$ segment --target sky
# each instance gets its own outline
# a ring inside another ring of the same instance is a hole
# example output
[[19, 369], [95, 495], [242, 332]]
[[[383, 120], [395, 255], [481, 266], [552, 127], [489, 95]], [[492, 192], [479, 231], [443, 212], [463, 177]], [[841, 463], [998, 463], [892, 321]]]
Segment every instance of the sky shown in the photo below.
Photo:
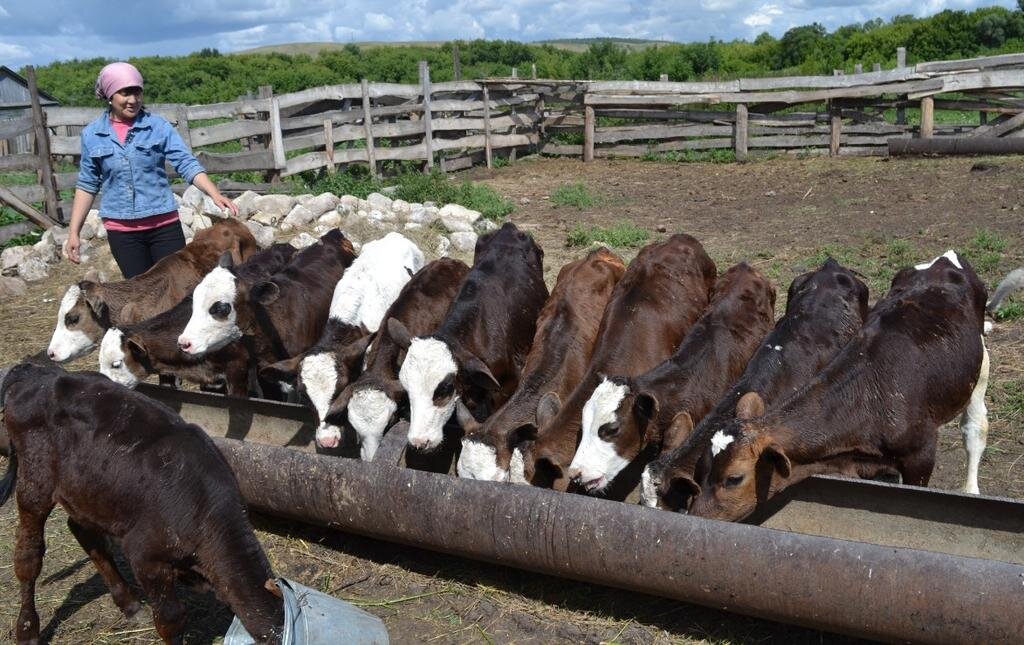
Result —
[[950, 8], [967, 10], [994, 5], [1016, 8], [1016, 0], [650, 0], [633, 2], [622, 0], [392, 0], [388, 2], [304, 0], [143, 0], [114, 4], [93, 0], [0, 0], [0, 63], [16, 70], [25, 64], [42, 65], [59, 60], [101, 57], [122, 59], [135, 56], [187, 54], [209, 46], [225, 53], [271, 44], [330, 41], [337, 42], [496, 39], [508, 39], [526, 42], [558, 38], [621, 37], [689, 42], [693, 41], [751, 39], [766, 31], [777, 37], [792, 27], [818, 22], [831, 30], [843, 25], [908, 13], [922, 18]]

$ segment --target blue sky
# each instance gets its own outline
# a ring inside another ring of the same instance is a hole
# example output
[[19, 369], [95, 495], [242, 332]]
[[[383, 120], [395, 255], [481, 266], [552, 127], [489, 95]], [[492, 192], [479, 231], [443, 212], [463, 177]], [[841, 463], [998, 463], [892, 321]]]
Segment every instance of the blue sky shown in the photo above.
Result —
[[1016, 0], [654, 0], [635, 2], [620, 0], [398, 0], [387, 2], [300, 0], [146, 0], [112, 4], [95, 0], [0, 0], [0, 63], [16, 69], [26, 64], [42, 65], [57, 60], [94, 57], [123, 58], [148, 55], [179, 55], [210, 47], [229, 52], [270, 44], [311, 41], [392, 41], [494, 38], [533, 41], [546, 39], [607, 36], [688, 41], [750, 39], [765, 31], [779, 37], [790, 27], [819, 22], [831, 30], [845, 24], [901, 14], [930, 15], [946, 9], [970, 9], [995, 5], [1016, 7]]

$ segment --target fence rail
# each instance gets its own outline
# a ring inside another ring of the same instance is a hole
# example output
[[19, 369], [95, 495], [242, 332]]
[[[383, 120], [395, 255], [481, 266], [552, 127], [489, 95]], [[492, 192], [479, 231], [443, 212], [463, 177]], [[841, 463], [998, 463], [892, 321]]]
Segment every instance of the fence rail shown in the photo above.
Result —
[[[638, 157], [692, 150], [732, 149], [739, 160], [754, 154], [886, 155], [890, 140], [945, 138], [1016, 138], [1024, 136], [1024, 53], [925, 63], [863, 73], [696, 82], [641, 81], [575, 81], [508, 78], [432, 83], [424, 62], [418, 84], [368, 83], [323, 86], [277, 96], [264, 87], [258, 96], [209, 105], [158, 104], [147, 107], [172, 122], [209, 172], [259, 171], [267, 182], [305, 171], [325, 169], [329, 173], [350, 164], [368, 164], [375, 175], [390, 162], [417, 162], [447, 171], [493, 161], [495, 153], [514, 157], [521, 149], [583, 158]], [[45, 131], [46, 146], [36, 145], [37, 153], [0, 155], [0, 171], [37, 171], [40, 184], [7, 187], [22, 202], [46, 202], [49, 218], [59, 191], [74, 187], [76, 172], [52, 172], [48, 182], [42, 177], [58, 158], [76, 162], [80, 153], [79, 129], [104, 112], [101, 108], [57, 107], [39, 108], [39, 114], [0, 122], [0, 140]], [[935, 110], [954, 110], [979, 115], [963, 123], [935, 122]], [[908, 124], [907, 108], [920, 110], [920, 119]], [[38, 151], [49, 147], [48, 159]]]

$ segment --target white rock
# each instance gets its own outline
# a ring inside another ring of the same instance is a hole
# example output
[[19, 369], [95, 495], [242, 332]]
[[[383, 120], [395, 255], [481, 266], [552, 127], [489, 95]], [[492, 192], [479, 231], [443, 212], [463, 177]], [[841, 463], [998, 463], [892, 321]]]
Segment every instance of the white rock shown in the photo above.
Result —
[[386, 195], [391, 195], [395, 194], [398, 190], [399, 186], [389, 186], [382, 188], [381, 192]]
[[335, 210], [339, 202], [338, 197], [331, 193], [325, 193], [303, 200], [299, 200], [299, 203], [312, 213], [314, 218], [318, 217], [330, 211]]
[[498, 224], [492, 220], [486, 219], [481, 219], [473, 226], [479, 235], [480, 234], [496, 230], [500, 228]]
[[48, 263], [54, 263], [59, 262], [61, 250], [55, 245], [51, 239], [47, 239], [44, 234], [44, 238], [32, 245], [33, 255]]
[[216, 219], [223, 219], [229, 216], [230, 211], [223, 209], [214, 202], [213, 199], [208, 196], [204, 196], [201, 208], [204, 215]]
[[314, 197], [312, 193], [303, 193], [295, 196], [295, 202], [300, 203], [308, 200]]
[[183, 205], [178, 208], [179, 218], [185, 225], [191, 226], [193, 222], [196, 212], [194, 208], [190, 206]]
[[238, 216], [242, 221], [247, 220], [252, 216], [256, 209], [255, 201], [260, 196], [255, 191], [247, 190], [233, 200], [238, 208]]
[[371, 209], [375, 209], [383, 211], [391, 210], [390, 209], [394, 200], [384, 195], [376, 192], [368, 195], [366, 201], [369, 205]]
[[278, 230], [284, 233], [289, 233], [294, 230], [294, 226], [288, 222], [281, 222], [277, 227]]
[[33, 250], [32, 246], [16, 246], [5, 249], [0, 254], [0, 273], [7, 275], [14, 273], [19, 265], [32, 255]]
[[274, 229], [251, 220], [244, 223], [256, 239], [258, 245], [262, 248], [268, 248], [274, 241]]
[[295, 199], [288, 195], [273, 194], [260, 196], [254, 200], [254, 204], [256, 211], [251, 218], [265, 225], [271, 225], [275, 224], [283, 218], [292, 208], [295, 204]]
[[84, 222], [79, 234], [81, 240], [90, 240], [96, 237], [97, 231], [96, 225], [87, 221]]
[[203, 214], [197, 214], [194, 217], [190, 227], [194, 231], [198, 231], [212, 226], [211, 218]]
[[351, 195], [344, 195], [339, 200], [337, 207], [338, 211], [344, 213], [350, 213], [358, 210], [360, 199]]
[[412, 210], [411, 205], [407, 202], [401, 199], [397, 199], [392, 202], [391, 207], [392, 212], [396, 213], [397, 215], [402, 216], [408, 213]]
[[41, 239], [50, 239], [59, 249], [69, 237], [69, 231], [67, 228], [59, 226], [55, 226], [45, 231]]
[[299, 227], [307, 225], [315, 219], [316, 215], [303, 205], [297, 203], [284, 219], [284, 223], [289, 224], [294, 227]]
[[421, 208], [412, 210], [405, 219], [409, 222], [419, 223], [427, 226], [437, 220], [437, 212], [430, 209]]
[[176, 193], [172, 193], [174, 199], [177, 207], [181, 205], [183, 201], [181, 196], [180, 196]]
[[422, 229], [424, 225], [417, 222], [407, 222], [403, 225], [405, 230], [413, 230]]
[[318, 223], [329, 228], [337, 226], [341, 223], [341, 215], [336, 211], [329, 211], [318, 218]]
[[27, 258], [20, 263], [17, 268], [18, 276], [27, 282], [33, 282], [42, 280], [47, 278], [49, 274], [49, 269], [47, 264], [42, 258], [33, 255]]
[[440, 215], [442, 219], [456, 219], [464, 221], [471, 224], [477, 221], [481, 216], [480, 212], [466, 208], [458, 204], [448, 204], [440, 209]]
[[180, 221], [181, 226], [184, 237], [188, 240], [194, 236], [194, 232], [192, 230], [184, 221]]
[[394, 222], [398, 219], [395, 213], [390, 210], [383, 210], [373, 209], [368, 214], [368, 219], [379, 222]]
[[473, 232], [453, 232], [450, 236], [451, 245], [457, 250], [463, 252], [470, 252], [474, 251], [478, 236]]
[[427, 201], [423, 203], [423, 207], [426, 208], [436, 208], [436, 204], [431, 201]]
[[100, 224], [96, 229], [95, 239], [100, 240], [107, 240], [107, 231], [105, 227]]
[[322, 224], [318, 224], [312, 229], [317, 236], [321, 236], [330, 230], [332, 227]]
[[198, 211], [202, 206], [205, 195], [199, 188], [191, 184], [184, 192], [182, 199], [182, 204], [190, 206]]
[[16, 277], [10, 277], [0, 276], [0, 298], [4, 299], [23, 296], [27, 291], [27, 286], [24, 280]]
[[457, 232], [473, 232], [473, 224], [463, 219], [446, 214], [443, 208], [439, 218], [441, 223], [447, 231], [452, 233]]
[[289, 242], [291, 245], [297, 249], [303, 249], [317, 242], [319, 239], [308, 233], [304, 232], [292, 238]]
[[447, 257], [449, 251], [452, 245], [451, 241], [446, 237], [439, 234], [435, 251], [435, 253], [440, 257]]

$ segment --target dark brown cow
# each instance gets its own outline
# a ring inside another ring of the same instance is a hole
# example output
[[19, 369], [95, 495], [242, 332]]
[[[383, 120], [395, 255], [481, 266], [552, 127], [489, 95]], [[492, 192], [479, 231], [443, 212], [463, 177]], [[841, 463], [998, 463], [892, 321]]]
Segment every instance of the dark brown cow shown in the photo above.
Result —
[[687, 510], [692, 495], [698, 492], [711, 460], [711, 437], [735, 416], [737, 403], [747, 392], [756, 392], [769, 406], [790, 396], [814, 376], [859, 330], [868, 311], [868, 287], [852, 273], [830, 257], [818, 270], [797, 276], [789, 287], [785, 313], [754, 355], [738, 381], [681, 445], [657, 458], [644, 470], [642, 496], [644, 504], [672, 510]]
[[602, 246], [584, 258], [566, 265], [560, 270], [555, 287], [539, 316], [537, 329], [518, 389], [504, 406], [481, 425], [471, 419], [461, 419], [466, 431], [458, 463], [458, 472], [461, 477], [506, 482], [513, 449], [523, 436], [534, 436], [537, 429], [557, 411], [556, 402], [567, 398], [583, 377], [594, 349], [602, 316], [614, 288], [625, 272], [623, 260]]
[[13, 368], [4, 380], [4, 426], [12, 446], [8, 471], [0, 483], [0, 505], [9, 498], [17, 478], [18, 532], [13, 564], [21, 589], [21, 607], [15, 629], [18, 643], [38, 643], [40, 621], [35, 606], [35, 584], [43, 564], [45, 521], [57, 503], [68, 513], [68, 526], [104, 579], [118, 607], [129, 617], [142, 609], [137, 599], [117, 569], [107, 548], [106, 535], [119, 539], [132, 572], [150, 601], [158, 634], [168, 643], [180, 643], [185, 624], [185, 608], [175, 593], [175, 579], [208, 584], [240, 619], [246, 628], [259, 642], [276, 642], [283, 628], [284, 608], [269, 563], [247, 519], [245, 506], [231, 468], [201, 428], [185, 422], [169, 408], [92, 372], [68, 374], [55, 367], [42, 367], [25, 363]]
[[410, 404], [409, 443], [415, 448], [428, 451], [436, 449], [443, 441], [443, 427], [459, 403], [465, 404], [480, 421], [504, 403], [517, 387], [521, 370], [535, 332], [537, 317], [549, 294], [543, 279], [543, 251], [530, 236], [510, 222], [499, 229], [481, 236], [476, 245], [474, 263], [437, 332], [427, 337], [414, 338], [399, 320], [391, 319], [388, 324], [392, 339], [407, 350], [398, 377], [408, 396]]
[[566, 490], [569, 483], [567, 470], [578, 443], [583, 407], [606, 373], [634, 376], [647, 371], [671, 355], [706, 307], [716, 276], [716, 267], [699, 242], [690, 235], [675, 234], [666, 241], [645, 246], [631, 263], [615, 288], [603, 315], [596, 345], [586, 374], [563, 405], [559, 400], [559, 410], [538, 432], [537, 440], [524, 442], [514, 451], [510, 474], [512, 481], [527, 481], [536, 485]]
[[259, 250], [256, 240], [244, 224], [233, 218], [217, 221], [212, 227], [197, 232], [192, 242], [173, 254], [162, 259], [144, 273], [127, 280], [112, 282], [99, 282], [88, 278], [68, 288], [60, 305], [55, 329], [48, 350], [50, 360], [64, 362], [82, 356], [97, 346], [109, 326], [142, 321], [170, 309], [192, 291], [205, 275], [216, 266], [222, 253], [229, 250], [235, 263], [241, 263]]
[[[152, 373], [173, 374], [189, 381], [208, 386], [226, 385], [228, 395], [243, 396], [249, 393], [259, 393], [252, 375], [252, 358], [242, 341], [234, 341], [215, 351], [199, 356], [193, 356], [180, 351], [177, 340], [192, 314], [192, 299], [190, 295], [167, 311], [140, 323], [111, 327], [105, 334], [99, 353], [100, 372], [126, 387], [133, 388]], [[257, 253], [235, 269], [240, 281], [250, 284], [268, 278], [288, 265], [296, 249], [289, 244], [275, 244], [265, 250]]]
[[740, 520], [779, 491], [813, 474], [829, 473], [863, 477], [900, 474], [904, 484], [923, 486], [929, 481], [934, 464], [938, 427], [977, 399], [977, 386], [987, 380], [978, 378], [987, 363], [982, 334], [987, 292], [969, 264], [952, 251], [930, 263], [898, 272], [888, 294], [876, 304], [860, 331], [803, 389], [762, 417], [764, 406], [756, 392], [744, 395], [737, 407], [737, 417], [711, 438], [712, 463], [707, 482], [691, 507], [692, 514], [726, 520]]
[[[387, 325], [383, 324], [372, 340], [365, 358], [365, 368], [354, 382], [342, 384], [343, 389], [333, 401], [321, 427], [328, 426], [326, 432], [336, 432], [340, 438], [340, 429], [346, 418], [358, 436], [361, 444], [361, 458], [368, 461], [372, 459], [388, 426], [404, 399], [405, 393], [398, 379], [398, 373], [405, 351], [393, 339]], [[414, 275], [385, 314], [383, 320], [398, 319], [412, 336], [426, 336], [435, 332], [442, 323], [470, 268], [458, 259], [442, 258], [428, 264]], [[346, 351], [351, 354], [357, 352], [362, 359], [364, 354], [357, 348], [348, 347]]]
[[664, 441], [676, 445], [685, 438], [739, 376], [762, 339], [770, 330], [774, 321], [775, 290], [768, 280], [745, 262], [732, 267], [717, 279], [710, 304], [671, 356], [654, 368], [636, 377], [608, 377], [599, 384], [584, 407], [581, 442], [569, 468], [569, 477], [581, 483], [588, 492], [601, 492], [625, 467], [638, 458], [646, 461], [662, 451]]

